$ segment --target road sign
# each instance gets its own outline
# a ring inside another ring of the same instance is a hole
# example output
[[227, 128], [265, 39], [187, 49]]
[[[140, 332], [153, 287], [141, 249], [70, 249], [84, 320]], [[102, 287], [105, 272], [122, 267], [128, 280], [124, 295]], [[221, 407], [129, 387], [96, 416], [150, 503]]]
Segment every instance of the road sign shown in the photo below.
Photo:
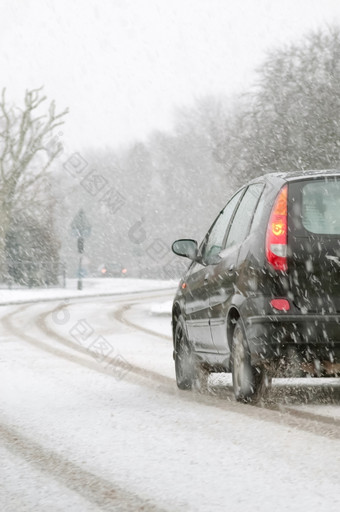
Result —
[[83, 209], [80, 209], [74, 218], [71, 225], [72, 233], [73, 236], [77, 238], [87, 238], [90, 236], [91, 232], [91, 226], [87, 218]]

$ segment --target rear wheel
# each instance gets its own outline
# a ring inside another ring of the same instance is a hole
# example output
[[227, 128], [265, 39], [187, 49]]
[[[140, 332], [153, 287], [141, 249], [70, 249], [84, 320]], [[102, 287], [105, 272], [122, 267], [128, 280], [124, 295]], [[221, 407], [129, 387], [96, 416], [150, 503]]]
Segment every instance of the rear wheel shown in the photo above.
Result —
[[232, 365], [232, 378], [235, 397], [237, 401], [248, 402], [254, 402], [260, 399], [266, 390], [270, 386], [271, 378], [263, 367], [252, 367], [251, 362], [250, 355], [246, 338], [242, 324], [238, 319], [233, 334], [231, 359]]
[[196, 375], [195, 358], [185, 332], [184, 322], [181, 316], [178, 320], [175, 331], [175, 364], [176, 380], [178, 388], [182, 390], [187, 390], [191, 389], [195, 381]]

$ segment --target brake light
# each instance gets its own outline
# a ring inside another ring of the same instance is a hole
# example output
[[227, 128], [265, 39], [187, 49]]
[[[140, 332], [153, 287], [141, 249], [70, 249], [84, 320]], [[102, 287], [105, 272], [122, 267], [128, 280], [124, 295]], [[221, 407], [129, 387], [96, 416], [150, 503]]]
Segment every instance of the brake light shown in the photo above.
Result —
[[266, 255], [268, 263], [276, 270], [283, 271], [287, 271], [288, 267], [287, 262], [287, 207], [288, 187], [286, 184], [280, 191], [277, 197], [271, 213], [267, 229], [266, 240]]
[[289, 311], [290, 309], [290, 304], [288, 300], [286, 299], [272, 299], [270, 302], [271, 306], [275, 309], [279, 311]]

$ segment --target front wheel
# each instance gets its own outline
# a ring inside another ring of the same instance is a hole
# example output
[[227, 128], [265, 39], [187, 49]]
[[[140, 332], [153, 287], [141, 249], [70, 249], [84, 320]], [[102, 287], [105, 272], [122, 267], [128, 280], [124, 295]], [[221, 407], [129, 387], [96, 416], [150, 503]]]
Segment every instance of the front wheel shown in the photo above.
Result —
[[264, 368], [254, 367], [251, 364], [250, 355], [246, 338], [241, 320], [238, 320], [235, 327], [233, 335], [231, 356], [232, 370], [232, 378], [234, 394], [237, 401], [248, 402], [254, 402], [260, 399], [263, 395], [265, 391], [269, 386], [271, 382], [270, 376], [267, 373]]
[[175, 331], [175, 362], [176, 382], [179, 389], [184, 390], [188, 390], [192, 388], [195, 381], [196, 373], [195, 358], [185, 332], [184, 322], [181, 316], [178, 320]]

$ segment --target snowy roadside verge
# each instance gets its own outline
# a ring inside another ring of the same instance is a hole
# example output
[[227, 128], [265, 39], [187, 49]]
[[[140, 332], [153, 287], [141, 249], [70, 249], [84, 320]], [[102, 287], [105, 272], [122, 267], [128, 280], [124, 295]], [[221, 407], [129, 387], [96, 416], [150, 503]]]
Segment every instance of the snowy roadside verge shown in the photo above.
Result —
[[107, 296], [134, 293], [164, 290], [175, 290], [177, 286], [177, 282], [172, 280], [134, 279], [126, 278], [110, 278], [100, 279], [91, 278], [83, 280], [83, 290], [77, 290], [77, 279], [68, 279], [66, 288], [47, 288], [25, 289], [0, 289], [0, 306], [21, 304], [26, 303], [44, 302], [58, 300], [63, 300], [77, 298], [103, 297]]

